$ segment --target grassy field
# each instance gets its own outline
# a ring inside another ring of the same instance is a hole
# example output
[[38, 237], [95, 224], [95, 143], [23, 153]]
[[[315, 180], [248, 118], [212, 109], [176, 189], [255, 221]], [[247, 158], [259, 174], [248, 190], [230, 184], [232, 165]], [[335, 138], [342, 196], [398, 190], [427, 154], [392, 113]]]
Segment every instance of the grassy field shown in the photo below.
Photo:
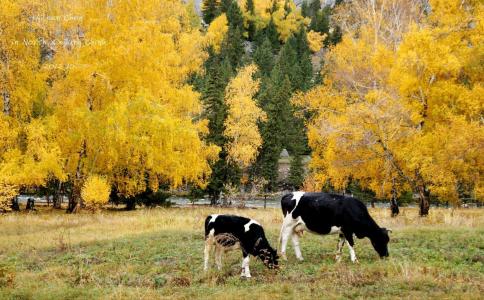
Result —
[[346, 246], [344, 259], [340, 264], [333, 262], [337, 236], [317, 236], [306, 233], [301, 242], [305, 262], [297, 262], [289, 245], [289, 259], [278, 272], [266, 269], [260, 261], [251, 260], [252, 279], [247, 280], [239, 278], [241, 257], [239, 252], [228, 253], [224, 258], [224, 269], [204, 274], [202, 270], [203, 258], [203, 220], [209, 213], [230, 213], [253, 217], [263, 224], [271, 244], [275, 247], [282, 218], [279, 209], [170, 208], [166, 209], [140, 210], [132, 212], [104, 212], [97, 214], [66, 215], [62, 212], [42, 211], [32, 214], [21, 213], [0, 216], [0, 299], [64, 299], [87, 298], [121, 299], [125, 298], [146, 299], [160, 298], [179, 299], [207, 298], [214, 299], [246, 298], [257, 299], [383, 298], [405, 298], [476, 299], [484, 297], [484, 210], [474, 209], [451, 210], [447, 209], [432, 209], [429, 218], [419, 218], [415, 209], [403, 208], [400, 217], [389, 219], [387, 210], [369, 209], [380, 225], [394, 229], [389, 246], [390, 256], [388, 260], [379, 260], [367, 239], [356, 241], [356, 251], [361, 264], [351, 264]]

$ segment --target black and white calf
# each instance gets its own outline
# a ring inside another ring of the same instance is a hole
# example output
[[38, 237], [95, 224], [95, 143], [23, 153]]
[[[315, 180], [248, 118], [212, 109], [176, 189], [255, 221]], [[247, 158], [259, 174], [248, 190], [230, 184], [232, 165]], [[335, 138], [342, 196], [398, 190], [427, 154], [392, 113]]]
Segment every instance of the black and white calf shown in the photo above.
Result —
[[269, 269], [278, 268], [278, 260], [277, 251], [272, 248], [266, 238], [263, 228], [257, 221], [243, 217], [231, 215], [218, 215], [214, 214], [207, 217], [205, 221], [205, 239], [204, 262], [204, 270], [207, 271], [209, 266], [209, 259], [212, 246], [215, 246], [215, 261], [219, 271], [222, 267], [222, 253], [230, 250], [241, 249], [243, 256], [241, 277], [251, 277], [249, 267], [249, 255], [258, 256]]
[[299, 244], [299, 240], [304, 230], [323, 235], [328, 234], [339, 234], [340, 237], [337, 248], [336, 260], [340, 262], [343, 244], [347, 241], [352, 262], [357, 262], [357, 258], [354, 250], [354, 245], [353, 234], [360, 239], [365, 237], [369, 238], [374, 248], [381, 258], [389, 256], [387, 245], [389, 241], [389, 230], [379, 227], [369, 214], [365, 204], [355, 198], [334, 194], [318, 193], [293, 192], [282, 197], [281, 204], [284, 217], [280, 235], [281, 258], [286, 259], [286, 250], [288, 239], [292, 240], [296, 256], [299, 260], [303, 260]]

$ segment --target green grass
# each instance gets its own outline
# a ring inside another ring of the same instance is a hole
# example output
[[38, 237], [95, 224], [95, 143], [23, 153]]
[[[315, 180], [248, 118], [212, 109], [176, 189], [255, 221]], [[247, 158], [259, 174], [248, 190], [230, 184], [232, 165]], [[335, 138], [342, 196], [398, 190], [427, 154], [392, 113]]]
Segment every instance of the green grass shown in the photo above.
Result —
[[356, 250], [360, 263], [355, 265], [350, 262], [347, 248], [343, 248], [345, 256], [341, 263], [335, 263], [334, 258], [337, 236], [318, 236], [306, 233], [300, 243], [306, 261], [297, 262], [290, 246], [288, 250], [289, 261], [281, 263], [283, 268], [278, 272], [266, 269], [259, 260], [251, 259], [251, 280], [239, 278], [241, 255], [238, 251], [228, 253], [224, 258], [223, 271], [212, 270], [203, 274], [203, 219], [209, 213], [231, 213], [254, 217], [264, 225], [270, 241], [275, 248], [281, 219], [280, 211], [276, 209], [241, 210], [209, 208], [139, 210], [134, 212], [105, 212], [101, 214], [66, 215], [59, 212], [43, 211], [36, 214], [13, 214], [0, 216], [0, 299], [115, 299], [132, 298], [139, 299], [170, 298], [190, 299], [197, 298], [223, 299], [236, 298], [274, 299], [369, 298], [401, 298], [480, 299], [484, 293], [484, 210], [456, 210], [434, 209], [427, 219], [418, 218], [415, 210], [403, 209], [402, 215], [394, 220], [387, 217], [388, 211], [376, 209], [370, 211], [381, 225], [394, 229], [389, 247], [390, 259], [379, 260], [367, 239], [356, 241]]

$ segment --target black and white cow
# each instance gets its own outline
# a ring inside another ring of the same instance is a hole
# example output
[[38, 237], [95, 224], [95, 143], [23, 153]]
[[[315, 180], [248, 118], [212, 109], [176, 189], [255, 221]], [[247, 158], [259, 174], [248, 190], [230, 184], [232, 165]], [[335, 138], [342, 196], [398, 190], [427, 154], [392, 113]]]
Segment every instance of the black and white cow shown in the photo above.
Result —
[[205, 221], [205, 238], [204, 261], [204, 270], [207, 271], [209, 266], [209, 259], [212, 246], [215, 246], [215, 261], [219, 271], [222, 267], [222, 253], [230, 250], [241, 249], [243, 256], [241, 277], [251, 277], [249, 267], [249, 255], [258, 256], [269, 269], [278, 268], [278, 260], [277, 251], [272, 248], [266, 238], [263, 228], [257, 221], [243, 217], [231, 215], [219, 215], [215, 214], [207, 217]]
[[282, 197], [281, 204], [284, 217], [280, 235], [281, 258], [286, 259], [286, 250], [288, 239], [292, 240], [297, 259], [303, 260], [299, 244], [299, 240], [304, 230], [323, 235], [328, 234], [339, 234], [340, 237], [337, 248], [336, 260], [341, 261], [342, 248], [346, 240], [347, 241], [352, 262], [357, 262], [357, 258], [353, 248], [354, 246], [353, 234], [360, 239], [365, 237], [369, 238], [374, 248], [381, 258], [389, 256], [387, 245], [389, 241], [389, 230], [379, 227], [369, 214], [365, 204], [355, 198], [334, 194], [318, 193], [293, 192]]

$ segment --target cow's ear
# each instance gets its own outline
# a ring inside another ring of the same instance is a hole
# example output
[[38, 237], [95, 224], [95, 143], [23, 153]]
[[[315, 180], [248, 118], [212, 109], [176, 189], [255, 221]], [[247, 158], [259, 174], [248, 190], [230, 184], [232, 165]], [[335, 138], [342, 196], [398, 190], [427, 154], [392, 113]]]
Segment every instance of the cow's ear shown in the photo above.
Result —
[[259, 237], [255, 243], [254, 246], [254, 248], [257, 247], [262, 240], [262, 237]]
[[388, 228], [382, 228], [383, 231], [388, 233], [392, 233], [392, 229]]

